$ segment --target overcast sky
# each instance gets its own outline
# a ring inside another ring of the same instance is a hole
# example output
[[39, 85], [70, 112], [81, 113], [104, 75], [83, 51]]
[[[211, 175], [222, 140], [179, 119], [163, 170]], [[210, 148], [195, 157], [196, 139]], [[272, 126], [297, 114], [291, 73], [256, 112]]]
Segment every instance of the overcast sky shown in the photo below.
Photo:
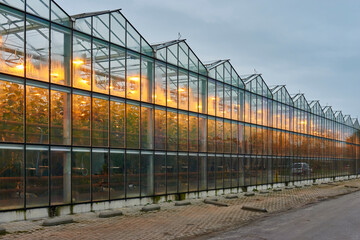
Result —
[[202, 61], [222, 59], [231, 59], [232, 64], [240, 75], [253, 73], [254, 69], [263, 76], [268, 85], [286, 85], [290, 93], [304, 93], [307, 100], [319, 100], [322, 106], [330, 105], [335, 110], [342, 110], [343, 114], [349, 114], [353, 117], [360, 117], [360, 27], [360, 1], [354, 0], [300, 0], [296, 1], [282, 0], [229, 0], [225, 1], [213, 0], [184, 0], [180, 1], [162, 0], [55, 0], [62, 8], [70, 14], [74, 14], [93, 11], [110, 10], [121, 8], [122, 12], [149, 43], [153, 43], [177, 39], [179, 32]]

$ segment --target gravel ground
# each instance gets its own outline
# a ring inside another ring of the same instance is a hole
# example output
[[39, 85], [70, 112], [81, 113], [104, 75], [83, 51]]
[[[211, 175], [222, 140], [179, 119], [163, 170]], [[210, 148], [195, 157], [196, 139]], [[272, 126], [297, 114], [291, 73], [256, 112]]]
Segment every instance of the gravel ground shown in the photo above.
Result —
[[[263, 194], [256, 192], [255, 196], [245, 197], [243, 193], [237, 194], [239, 198], [233, 199], [226, 199], [224, 195], [215, 197], [219, 202], [228, 204], [228, 207], [205, 204], [202, 199], [198, 199], [190, 200], [191, 205], [185, 206], [174, 206], [174, 202], [160, 203], [161, 211], [142, 212], [140, 206], [122, 208], [123, 216], [119, 216], [110, 218], [98, 218], [95, 212], [76, 214], [72, 215], [75, 223], [50, 227], [45, 227], [41, 226], [44, 219], [13, 222], [0, 225], [6, 228], [7, 234], [0, 236], [0, 239], [94, 239], [185, 239], [198, 237], [202, 238], [208, 234], [231, 229], [269, 215], [295, 208], [299, 208], [306, 205], [327, 199], [357, 191], [360, 189], [360, 179], [345, 181], [300, 188], [288, 189], [283, 189], [279, 192], [274, 192], [270, 189], [269, 193]], [[243, 205], [253, 207], [266, 208], [268, 213], [250, 211], [241, 209]]]

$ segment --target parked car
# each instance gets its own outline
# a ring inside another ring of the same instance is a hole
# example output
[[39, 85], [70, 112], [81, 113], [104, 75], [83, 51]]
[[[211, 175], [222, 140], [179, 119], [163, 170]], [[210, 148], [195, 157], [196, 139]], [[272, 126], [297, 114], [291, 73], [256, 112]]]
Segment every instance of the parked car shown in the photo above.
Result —
[[312, 171], [308, 163], [298, 162], [292, 164], [291, 173], [295, 175], [310, 175]]

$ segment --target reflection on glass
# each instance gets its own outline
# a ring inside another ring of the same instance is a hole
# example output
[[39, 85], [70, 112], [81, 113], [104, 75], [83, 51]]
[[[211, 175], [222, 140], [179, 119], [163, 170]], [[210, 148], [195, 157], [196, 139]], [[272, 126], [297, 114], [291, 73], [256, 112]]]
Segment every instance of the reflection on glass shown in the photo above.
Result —
[[190, 75], [189, 82], [189, 110], [191, 111], [198, 112], [198, 111], [202, 112], [202, 109], [199, 108], [201, 108], [198, 101], [198, 77], [193, 75]]
[[155, 134], [155, 149], [158, 150], [165, 150], [166, 146], [166, 118], [166, 111], [165, 109], [155, 108], [155, 128], [154, 126]]
[[90, 128], [91, 106], [91, 100], [89, 96], [85, 95], [83, 95], [73, 94], [73, 112], [72, 116], [73, 120], [73, 144], [76, 145], [85, 146], [89, 146], [90, 144]]
[[126, 154], [125, 162], [126, 176], [126, 197], [128, 198], [135, 197], [139, 197], [140, 195], [140, 155], [138, 151], [127, 151]]
[[208, 114], [211, 115], [215, 115], [216, 105], [216, 99], [215, 86], [215, 82], [211, 80], [209, 80], [208, 83]]
[[26, 207], [30, 207], [47, 206], [49, 203], [49, 164], [49, 154], [48, 147], [42, 146], [26, 146], [26, 167], [25, 171], [26, 177]]
[[154, 78], [154, 72], [153, 68], [154, 66], [153, 61], [149, 58], [147, 58], [143, 57], [141, 61], [141, 100], [147, 102], [152, 103], [154, 95], [153, 96]]
[[140, 108], [137, 103], [131, 103], [130, 105], [129, 101], [126, 106], [126, 147], [131, 148], [139, 148], [140, 118]]
[[24, 204], [24, 157], [23, 146], [13, 145], [0, 145], [0, 203], [0, 210], [23, 208]]
[[198, 166], [198, 156], [195, 154], [190, 154], [189, 157], [189, 169], [188, 173], [189, 189], [190, 193], [192, 191], [197, 191], [198, 189], [198, 181], [199, 183], [198, 175], [199, 171]]
[[166, 168], [167, 170], [166, 163], [166, 156], [164, 152], [155, 152], [154, 161], [154, 182], [155, 180], [154, 187], [154, 194], [157, 195], [161, 195], [166, 193]]
[[91, 192], [91, 184], [90, 186], [91, 181], [90, 154], [90, 149], [82, 148], [73, 148], [72, 157], [72, 165], [71, 163], [72, 169], [72, 202], [76, 203], [89, 201], [91, 198], [90, 194]]
[[167, 106], [175, 108], [177, 108], [178, 91], [178, 87], [177, 70], [169, 67], [167, 69]]
[[192, 151], [198, 151], [198, 117], [195, 115], [189, 114], [189, 150]]
[[167, 83], [166, 76], [166, 66], [158, 62], [156, 62], [155, 67], [155, 94], [154, 99], [156, 104], [165, 106], [166, 104], [166, 81]]
[[139, 55], [131, 54], [127, 54], [127, 82], [126, 89], [127, 87], [126, 97], [132, 99], [136, 100], [140, 100], [140, 59]]
[[168, 152], [167, 152], [166, 161], [166, 174], [167, 190], [167, 194], [176, 193], [177, 191], [178, 170], [177, 155], [176, 153]]
[[178, 191], [181, 192], [188, 192], [188, 168], [189, 170], [188, 155], [185, 153], [179, 153], [178, 158]]
[[26, 137], [28, 143], [33, 143], [48, 144], [48, 135], [49, 113], [49, 90], [43, 88], [27, 85], [26, 88]]
[[181, 71], [179, 71], [178, 84], [179, 84], [178, 89], [179, 108], [184, 110], [188, 110], [189, 99], [189, 85], [188, 81], [189, 81], [188, 73]]
[[121, 97], [125, 97], [125, 52], [126, 51], [121, 48], [114, 45], [111, 45], [110, 60], [110, 71], [111, 79], [110, 94], [113, 95]]
[[125, 151], [123, 150], [119, 150], [111, 149], [110, 152], [110, 199], [116, 199], [125, 198], [125, 168], [124, 170], [125, 163], [124, 165]]
[[13, 82], [2, 81], [0, 80], [0, 135], [0, 141], [5, 142], [23, 142], [24, 140], [23, 132], [24, 126], [23, 127], [24, 111], [24, 85]]
[[150, 106], [146, 105], [142, 105], [141, 110], [141, 148], [144, 149], [152, 149], [153, 147], [153, 136], [154, 132], [153, 127], [153, 108], [150, 104]]
[[141, 173], [140, 177], [141, 181], [141, 196], [153, 196], [154, 194], [154, 156], [152, 152], [142, 151], [141, 154], [141, 160], [140, 164], [141, 168]]
[[172, 110], [168, 110], [167, 113], [167, 150], [169, 150], [176, 151], [178, 146], [178, 119], [177, 112]]
[[179, 118], [179, 122], [178, 120], [179, 125], [178, 130], [179, 128], [179, 138], [178, 142], [179, 142], [178, 150], [183, 151], [187, 151], [188, 149], [188, 136], [189, 122], [189, 118], [187, 114], [182, 112], [181, 113], [179, 112], [178, 116]]
[[93, 91], [101, 93], [108, 94], [109, 92], [109, 47], [107, 43], [98, 40], [94, 40], [93, 43], [93, 76], [92, 74], [93, 80]]

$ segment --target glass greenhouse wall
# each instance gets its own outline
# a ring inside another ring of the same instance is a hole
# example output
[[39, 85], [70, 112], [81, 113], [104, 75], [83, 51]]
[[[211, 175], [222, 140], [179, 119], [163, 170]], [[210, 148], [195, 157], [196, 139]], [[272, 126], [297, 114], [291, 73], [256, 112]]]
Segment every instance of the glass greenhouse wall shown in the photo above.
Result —
[[360, 167], [360, 128], [358, 120], [333, 111], [331, 107], [322, 107], [318, 101], [307, 102], [303, 94], [290, 95], [284, 86], [268, 87], [260, 74], [240, 76], [227, 59], [203, 64], [183, 39], [150, 45], [118, 10], [68, 16], [55, 2], [47, 0], [0, 0], [0, 211], [156, 196], [277, 183], [357, 174]]

